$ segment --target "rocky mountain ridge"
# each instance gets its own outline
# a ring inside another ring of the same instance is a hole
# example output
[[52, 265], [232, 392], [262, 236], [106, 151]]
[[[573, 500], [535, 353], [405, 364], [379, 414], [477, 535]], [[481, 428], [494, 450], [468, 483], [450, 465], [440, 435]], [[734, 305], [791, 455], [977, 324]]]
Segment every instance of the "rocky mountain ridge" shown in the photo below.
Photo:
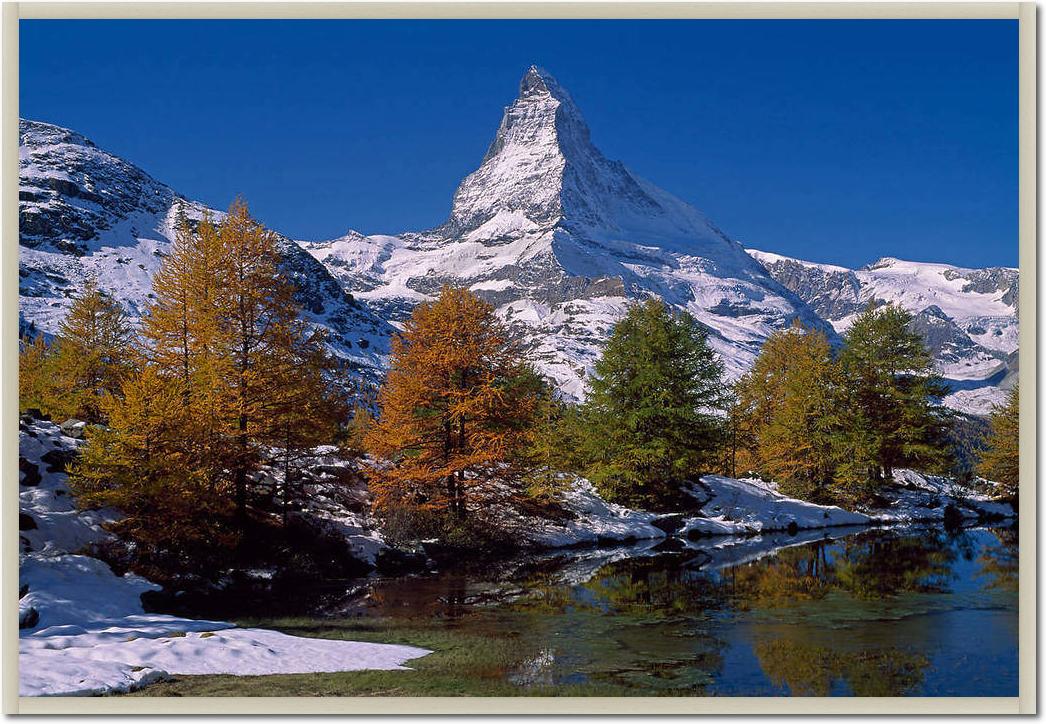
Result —
[[[20, 124], [20, 207], [20, 326], [24, 332], [54, 334], [72, 299], [90, 274], [98, 279], [100, 287], [122, 302], [133, 320], [142, 317], [151, 299], [151, 280], [174, 240], [175, 217], [182, 212], [192, 223], [207, 214], [220, 219], [222, 213], [185, 198], [135, 166], [103, 150], [78, 133], [46, 123], [22, 120]], [[296, 296], [309, 323], [327, 330], [332, 351], [369, 376], [376, 378], [385, 364], [392, 327], [346, 291], [320, 263], [287, 238], [277, 240], [283, 258], [282, 269], [296, 287]]]

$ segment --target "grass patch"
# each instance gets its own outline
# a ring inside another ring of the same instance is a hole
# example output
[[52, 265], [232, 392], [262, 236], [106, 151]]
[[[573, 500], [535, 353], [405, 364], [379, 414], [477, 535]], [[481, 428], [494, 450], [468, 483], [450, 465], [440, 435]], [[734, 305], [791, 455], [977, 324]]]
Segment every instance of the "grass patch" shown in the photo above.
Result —
[[444, 623], [440, 625], [424, 621], [369, 619], [325, 621], [313, 619], [239, 620], [241, 626], [262, 626], [298, 636], [410, 645], [433, 650], [432, 654], [406, 662], [410, 671], [368, 671], [237, 677], [228, 675], [182, 676], [146, 687], [130, 696], [559, 696], [606, 696], [650, 693], [635, 688], [596, 683], [565, 685], [520, 685], [506, 679], [506, 672], [515, 670], [532, 655], [519, 635], [511, 633], [486, 634], [467, 627]]

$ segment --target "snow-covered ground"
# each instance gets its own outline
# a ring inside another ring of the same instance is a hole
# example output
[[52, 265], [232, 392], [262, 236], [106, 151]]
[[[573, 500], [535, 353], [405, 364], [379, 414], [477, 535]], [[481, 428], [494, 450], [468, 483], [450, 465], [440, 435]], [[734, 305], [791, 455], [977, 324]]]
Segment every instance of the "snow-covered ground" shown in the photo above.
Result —
[[[708, 474], [687, 491], [698, 501], [699, 514], [665, 515], [630, 509], [603, 500], [590, 482], [582, 478], [574, 478], [561, 496], [563, 507], [573, 515], [573, 519], [552, 521], [536, 519], [528, 521], [526, 536], [529, 542], [539, 547], [556, 548], [620, 542], [655, 541], [673, 535], [688, 539], [711, 537], [721, 538], [723, 548], [733, 546], [752, 536], [783, 533], [793, 538], [809, 531], [840, 527], [901, 524], [944, 520], [946, 507], [951, 504], [962, 518], [970, 520], [988, 517], [1014, 517], [1011, 505], [992, 500], [989, 496], [963, 488], [947, 478], [901, 469], [894, 472], [895, 482], [883, 490], [884, 507], [868, 507], [856, 511], [794, 499], [780, 493], [775, 483], [756, 479], [736, 479]], [[673, 517], [678, 519], [674, 525], [667, 521]]]
[[260, 629], [242, 629], [225, 622], [194, 620], [143, 611], [140, 594], [160, 587], [132, 573], [117, 577], [106, 563], [78, 552], [87, 544], [103, 541], [108, 534], [99, 526], [115, 513], [77, 513], [65, 474], [54, 464], [76, 448], [77, 441], [63, 435], [52, 422], [23, 422], [20, 437], [20, 509], [21, 515], [19, 681], [20, 695], [88, 695], [127, 691], [176, 674], [220, 674], [251, 675], [349, 671], [367, 669], [400, 669], [408, 661], [431, 652], [416, 647], [297, 637]]
[[709, 475], [702, 478], [699, 485], [690, 489], [691, 495], [703, 502], [701, 509], [703, 516], [687, 519], [683, 531], [683, 535], [748, 535], [764, 531], [799, 530], [847, 525], [863, 525], [871, 522], [871, 518], [861, 513], [850, 512], [836, 506], [824, 506], [786, 497], [780, 494], [772, 483], [751, 479], [736, 479]]
[[666, 538], [666, 532], [651, 523], [658, 515], [649, 512], [632, 510], [603, 500], [590, 482], [584, 479], [577, 478], [561, 495], [561, 504], [575, 518], [563, 521], [534, 520], [529, 523], [526, 536], [533, 545], [550, 548], [569, 547], [578, 545]]

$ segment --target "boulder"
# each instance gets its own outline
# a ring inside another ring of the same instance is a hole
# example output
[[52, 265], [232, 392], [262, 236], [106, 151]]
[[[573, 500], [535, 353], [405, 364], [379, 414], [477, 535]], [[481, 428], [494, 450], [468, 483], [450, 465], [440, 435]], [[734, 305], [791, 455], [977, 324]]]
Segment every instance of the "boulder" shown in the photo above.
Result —
[[38, 610], [31, 606], [19, 610], [19, 628], [24, 629], [33, 628], [38, 624], [40, 617]]
[[74, 418], [70, 418], [61, 423], [60, 427], [62, 431], [63, 435], [77, 439], [81, 439], [84, 437], [84, 433], [86, 426], [86, 422]]
[[70, 450], [53, 449], [45, 453], [41, 457], [41, 461], [48, 465], [47, 471], [54, 473], [65, 473], [67, 470], [67, 465], [75, 459], [77, 455], [76, 451]]
[[39, 485], [42, 479], [38, 466], [25, 458], [19, 456], [19, 470], [22, 476], [19, 484], [25, 486], [35, 486]]

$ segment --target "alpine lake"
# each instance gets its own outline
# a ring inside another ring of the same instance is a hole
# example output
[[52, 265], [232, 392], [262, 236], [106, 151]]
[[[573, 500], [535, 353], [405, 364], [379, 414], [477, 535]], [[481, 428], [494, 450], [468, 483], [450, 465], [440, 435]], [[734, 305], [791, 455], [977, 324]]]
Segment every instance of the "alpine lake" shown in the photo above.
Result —
[[615, 696], [1016, 696], [1018, 684], [1018, 539], [1016, 527], [980, 527], [947, 532], [939, 527], [829, 529], [738, 538], [653, 541], [618, 547], [563, 550], [486, 567], [466, 566], [427, 573], [340, 581], [200, 604], [194, 614], [279, 630], [295, 635], [416, 645], [434, 652], [406, 663], [411, 670], [247, 677], [183, 675], [136, 692], [138, 696], [360, 696], [460, 695]]

